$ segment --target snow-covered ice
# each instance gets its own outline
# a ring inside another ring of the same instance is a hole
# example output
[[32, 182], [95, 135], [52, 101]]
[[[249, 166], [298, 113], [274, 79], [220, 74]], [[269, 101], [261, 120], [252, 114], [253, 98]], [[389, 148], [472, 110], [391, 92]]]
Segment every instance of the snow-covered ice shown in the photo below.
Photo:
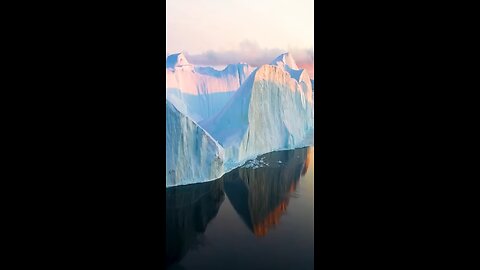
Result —
[[178, 53], [167, 57], [166, 79], [167, 85], [166, 98], [173, 104], [183, 113], [198, 122], [215, 114], [221, 109], [255, 68], [244, 63], [230, 64], [220, 71], [210, 67], [200, 67], [190, 64], [183, 53]]

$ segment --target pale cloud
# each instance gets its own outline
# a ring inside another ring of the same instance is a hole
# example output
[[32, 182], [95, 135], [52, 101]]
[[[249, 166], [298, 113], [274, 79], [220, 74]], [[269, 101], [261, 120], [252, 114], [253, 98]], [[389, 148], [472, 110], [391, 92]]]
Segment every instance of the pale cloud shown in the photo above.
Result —
[[[219, 51], [210, 50], [200, 54], [191, 54], [187, 51], [183, 52], [190, 63], [197, 65], [214, 66], [220, 66], [235, 63], [244, 62], [254, 66], [258, 66], [269, 63], [279, 55], [286, 52], [290, 52], [299, 67], [307, 70], [313, 79], [313, 49], [306, 49], [292, 48], [288, 49], [270, 48], [261, 48], [257, 43], [247, 40], [243, 40], [236, 49]], [[177, 52], [169, 52], [173, 54]]]

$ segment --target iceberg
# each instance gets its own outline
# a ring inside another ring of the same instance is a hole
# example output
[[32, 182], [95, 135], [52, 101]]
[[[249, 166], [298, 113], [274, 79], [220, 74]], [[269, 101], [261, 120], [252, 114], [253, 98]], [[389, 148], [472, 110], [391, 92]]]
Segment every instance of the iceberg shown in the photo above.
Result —
[[[169, 85], [173, 88], [167, 88], [167, 187], [172, 186], [211, 181], [263, 154], [275, 151], [299, 148], [313, 145], [314, 116], [312, 83], [307, 72], [298, 68], [293, 58], [288, 52], [276, 58], [273, 62], [251, 70], [244, 63], [227, 66], [222, 72], [208, 67], [197, 68], [190, 65], [183, 56], [177, 55], [175, 60], [167, 60], [167, 80], [169, 71], [178, 79]], [[224, 100], [214, 95], [226, 92], [214, 82], [218, 80], [228, 81], [225, 74], [234, 74], [236, 69], [238, 89]], [[211, 83], [199, 83], [205, 75]], [[187, 96], [193, 93], [196, 97], [195, 101]], [[243, 73], [239, 71], [238, 65], [242, 65]], [[183, 71], [186, 66], [190, 71]]]

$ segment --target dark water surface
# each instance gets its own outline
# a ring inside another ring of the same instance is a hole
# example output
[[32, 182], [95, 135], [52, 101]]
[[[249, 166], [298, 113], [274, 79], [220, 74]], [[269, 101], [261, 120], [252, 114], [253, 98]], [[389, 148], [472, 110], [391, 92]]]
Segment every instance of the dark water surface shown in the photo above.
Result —
[[166, 190], [167, 199], [166, 218], [166, 247], [167, 269], [206, 270], [224, 269], [228, 270], [245, 269], [313, 269], [314, 253], [314, 227], [313, 160], [313, 147], [269, 153], [259, 158], [261, 164], [268, 164], [260, 167], [252, 165], [248, 168], [238, 168], [226, 174], [221, 178], [211, 182], [170, 188]]

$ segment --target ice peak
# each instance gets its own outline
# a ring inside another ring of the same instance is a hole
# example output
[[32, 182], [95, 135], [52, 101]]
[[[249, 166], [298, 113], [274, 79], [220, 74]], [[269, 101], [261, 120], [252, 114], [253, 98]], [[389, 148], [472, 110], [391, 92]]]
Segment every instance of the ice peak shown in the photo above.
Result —
[[274, 65], [279, 65], [284, 66], [286, 65], [292, 69], [298, 69], [298, 66], [297, 66], [295, 61], [292, 56], [289, 52], [287, 52], [282, 54], [273, 60], [271, 64]]
[[188, 61], [182, 51], [181, 53], [172, 54], [167, 57], [166, 64], [167, 68], [173, 68], [187, 65], [191, 65]]

